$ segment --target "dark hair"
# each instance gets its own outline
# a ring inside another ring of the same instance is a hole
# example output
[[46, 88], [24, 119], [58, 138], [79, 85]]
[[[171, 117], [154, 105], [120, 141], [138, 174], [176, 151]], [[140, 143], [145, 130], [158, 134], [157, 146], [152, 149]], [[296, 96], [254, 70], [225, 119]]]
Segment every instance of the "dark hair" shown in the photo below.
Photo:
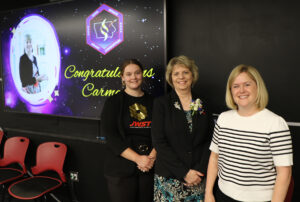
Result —
[[139, 66], [140, 70], [141, 68], [142, 73], [144, 69], [142, 64], [136, 59], [126, 59], [122, 64], [120, 68], [121, 72], [121, 76], [122, 76], [127, 65], [128, 66], [130, 64], [134, 64], [138, 66]]

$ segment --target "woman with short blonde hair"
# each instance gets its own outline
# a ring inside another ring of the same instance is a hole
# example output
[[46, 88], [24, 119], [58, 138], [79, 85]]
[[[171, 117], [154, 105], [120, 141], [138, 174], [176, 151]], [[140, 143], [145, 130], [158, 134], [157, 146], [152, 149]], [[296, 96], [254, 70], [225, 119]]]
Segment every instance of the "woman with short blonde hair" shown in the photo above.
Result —
[[198, 68], [194, 61], [186, 56], [182, 55], [179, 56], [175, 57], [174, 57], [170, 60], [167, 66], [165, 75], [166, 79], [166, 80], [171, 87], [174, 88], [172, 79], [171, 75], [174, 67], [176, 65], [182, 65], [189, 69], [192, 73], [193, 78], [192, 82], [192, 86], [195, 84], [198, 79]]
[[260, 74], [257, 70], [257, 69], [252, 66], [248, 65], [241, 64], [237, 66], [233, 69], [233, 70], [229, 76], [227, 83], [226, 90], [226, 102], [227, 106], [231, 109], [237, 109], [237, 105], [234, 101], [231, 92], [231, 88], [232, 84], [235, 79], [240, 73], [244, 72], [256, 83], [257, 87], [257, 92], [256, 103], [259, 109], [263, 109], [267, 106], [268, 102], [268, 93], [264, 82]]
[[151, 129], [153, 144], [158, 153], [155, 166], [154, 187], [154, 202], [169, 201], [194, 201], [203, 202], [204, 198], [205, 184], [205, 179], [209, 155], [209, 145], [211, 138], [213, 127], [213, 120], [207, 104], [198, 93], [192, 90], [192, 87], [198, 79], [198, 68], [195, 64], [195, 62], [186, 56], [181, 55], [173, 58], [168, 62], [166, 73], [166, 79], [172, 88], [172, 91], [154, 100], [152, 125]]
[[[241, 64], [233, 69], [228, 79], [226, 90], [226, 104], [231, 109], [220, 114], [216, 123], [210, 147], [211, 152], [208, 167], [205, 196], [205, 202], [209, 202], [220, 201], [225, 202], [248, 201], [284, 201], [288, 189], [292, 174], [293, 154], [292, 140], [288, 125], [282, 117], [265, 108], [268, 102], [268, 94], [263, 80], [256, 68], [248, 65]], [[213, 192], [214, 185], [218, 176], [217, 190]]]

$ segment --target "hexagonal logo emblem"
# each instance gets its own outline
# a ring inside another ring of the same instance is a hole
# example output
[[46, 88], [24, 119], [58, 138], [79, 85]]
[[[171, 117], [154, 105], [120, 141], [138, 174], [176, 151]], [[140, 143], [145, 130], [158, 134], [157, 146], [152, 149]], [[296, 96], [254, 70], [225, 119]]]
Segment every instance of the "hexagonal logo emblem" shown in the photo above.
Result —
[[87, 44], [95, 49], [101, 53], [105, 55], [116, 47], [123, 42], [124, 38], [123, 27], [123, 14], [105, 4], [103, 4], [89, 16], [87, 17], [86, 22], [86, 40]]

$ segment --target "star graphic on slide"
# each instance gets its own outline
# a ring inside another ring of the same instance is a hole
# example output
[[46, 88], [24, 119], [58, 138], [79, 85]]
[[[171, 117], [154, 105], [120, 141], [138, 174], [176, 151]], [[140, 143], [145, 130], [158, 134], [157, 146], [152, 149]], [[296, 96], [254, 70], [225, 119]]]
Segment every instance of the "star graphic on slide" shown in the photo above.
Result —
[[14, 34], [16, 30], [14, 27], [11, 32]]
[[55, 95], [55, 96], [59, 96], [59, 91], [57, 90], [54, 91]]
[[50, 95], [48, 99], [50, 103], [53, 101], [52, 95], [51, 97]]

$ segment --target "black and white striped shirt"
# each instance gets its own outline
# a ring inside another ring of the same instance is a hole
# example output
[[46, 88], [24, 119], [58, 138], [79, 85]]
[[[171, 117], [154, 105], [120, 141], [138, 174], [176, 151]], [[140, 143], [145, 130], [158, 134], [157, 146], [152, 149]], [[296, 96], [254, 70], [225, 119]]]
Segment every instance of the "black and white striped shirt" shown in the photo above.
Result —
[[283, 118], [266, 109], [248, 117], [240, 116], [235, 109], [222, 113], [219, 117], [215, 126], [213, 138], [209, 149], [219, 155], [218, 166], [219, 186], [223, 193], [236, 200], [245, 201], [271, 201], [273, 190], [276, 178], [276, 173], [275, 166], [291, 166], [293, 163], [292, 144], [291, 137], [288, 126]]

